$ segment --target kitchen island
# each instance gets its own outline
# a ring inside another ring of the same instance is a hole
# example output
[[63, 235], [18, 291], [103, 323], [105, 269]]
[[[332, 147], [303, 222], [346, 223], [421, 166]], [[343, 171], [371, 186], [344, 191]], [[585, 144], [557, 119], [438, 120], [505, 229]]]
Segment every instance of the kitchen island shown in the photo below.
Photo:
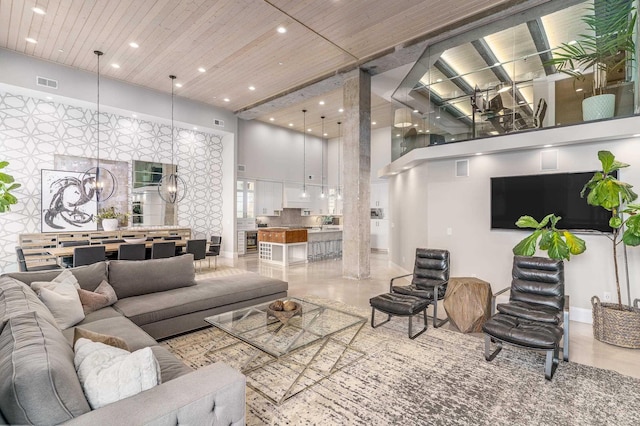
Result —
[[307, 242], [308, 234], [306, 229], [266, 228], [258, 230], [258, 247], [259, 260], [265, 262], [274, 264], [286, 267], [292, 264], [307, 262]]

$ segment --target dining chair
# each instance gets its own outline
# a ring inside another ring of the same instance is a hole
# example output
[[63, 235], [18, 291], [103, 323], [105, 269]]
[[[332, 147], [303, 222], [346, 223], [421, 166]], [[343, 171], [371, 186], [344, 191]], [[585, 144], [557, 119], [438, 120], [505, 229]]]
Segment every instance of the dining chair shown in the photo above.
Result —
[[80, 247], [76, 247], [74, 250], [73, 263], [73, 267], [88, 265], [100, 262], [106, 260], [106, 251], [104, 245], [92, 245], [94, 246]]
[[19, 271], [23, 272], [36, 271], [52, 270], [57, 269], [61, 269], [60, 265], [51, 263], [47, 264], [32, 266], [28, 267], [26, 261], [23, 249], [19, 246], [16, 246], [15, 248], [18, 261]]
[[210, 240], [209, 250], [204, 254], [208, 259], [208, 265], [210, 269], [210, 258], [213, 257], [215, 261], [214, 266], [214, 270], [217, 269], [217, 258], [220, 253], [222, 236], [211, 236], [211, 242]]
[[[86, 240], [77, 240], [75, 241], [63, 241], [59, 243], [59, 247], [67, 247], [86, 246], [90, 245], [90, 241]], [[73, 266], [73, 256], [65, 256], [60, 258], [60, 262], [64, 267], [68, 268]]]
[[157, 259], [173, 257], [175, 256], [175, 241], [165, 241], [163, 242], [153, 242], [151, 250], [151, 259]]
[[145, 260], [146, 256], [146, 249], [144, 243], [140, 243], [136, 244], [121, 244], [118, 249], [118, 260]]
[[186, 254], [192, 253], [194, 257], [194, 261], [198, 261], [200, 265], [201, 270], [201, 262], [205, 259], [206, 255], [206, 251], [207, 239], [194, 239], [192, 240], [187, 240], [186, 245]]

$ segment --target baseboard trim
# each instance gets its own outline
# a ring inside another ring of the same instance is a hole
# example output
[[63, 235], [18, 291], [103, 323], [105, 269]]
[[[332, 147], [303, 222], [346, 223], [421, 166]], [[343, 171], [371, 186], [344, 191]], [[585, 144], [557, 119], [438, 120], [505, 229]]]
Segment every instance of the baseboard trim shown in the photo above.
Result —
[[583, 323], [592, 324], [592, 310], [590, 309], [571, 307], [570, 310], [570, 320]]

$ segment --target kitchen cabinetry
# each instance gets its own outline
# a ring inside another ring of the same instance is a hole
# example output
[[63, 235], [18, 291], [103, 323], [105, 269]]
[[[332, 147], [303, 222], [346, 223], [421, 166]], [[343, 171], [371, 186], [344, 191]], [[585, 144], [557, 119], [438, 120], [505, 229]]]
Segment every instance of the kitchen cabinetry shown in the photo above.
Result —
[[328, 192], [325, 188], [325, 197], [321, 199], [322, 188], [318, 186], [307, 186], [307, 193], [309, 194], [310, 202], [308, 209], [310, 213], [309, 215], [325, 215], [329, 214]]
[[386, 219], [376, 219], [371, 221], [371, 248], [378, 250], [388, 250], [389, 246], [389, 221]]
[[310, 203], [311, 199], [308, 192], [309, 187], [307, 185], [307, 197], [302, 197], [303, 189], [303, 185], [294, 183], [286, 183], [284, 186], [284, 194], [283, 207], [288, 208], [295, 208], [308, 209], [312, 208]]
[[283, 207], [283, 185], [281, 182], [263, 181], [256, 181], [256, 216], [279, 216]]
[[371, 187], [370, 208], [382, 208], [386, 210], [388, 207], [388, 183], [372, 183]]

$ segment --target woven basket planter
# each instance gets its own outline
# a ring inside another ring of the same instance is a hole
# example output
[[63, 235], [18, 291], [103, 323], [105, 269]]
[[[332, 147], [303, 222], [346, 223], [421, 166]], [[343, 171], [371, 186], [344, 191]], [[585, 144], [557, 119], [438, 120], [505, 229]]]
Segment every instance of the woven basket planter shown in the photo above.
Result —
[[600, 341], [618, 346], [636, 349], [640, 349], [640, 308], [623, 305], [620, 311], [619, 305], [614, 303], [601, 303], [597, 296], [593, 296], [591, 300], [592, 304], [593, 328], [594, 337]]

